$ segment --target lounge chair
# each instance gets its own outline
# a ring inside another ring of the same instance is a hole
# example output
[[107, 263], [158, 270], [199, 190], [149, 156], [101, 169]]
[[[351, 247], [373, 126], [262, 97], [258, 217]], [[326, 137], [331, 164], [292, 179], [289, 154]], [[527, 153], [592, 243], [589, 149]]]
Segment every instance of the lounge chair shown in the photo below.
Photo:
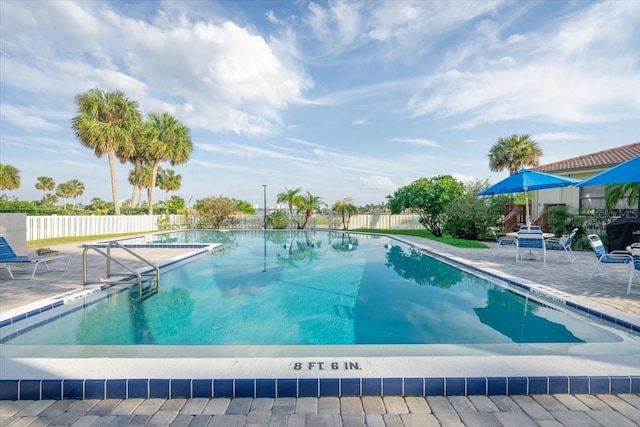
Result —
[[496, 242], [493, 253], [495, 257], [497, 252], [498, 248], [507, 247], [516, 247], [517, 245], [517, 239], [513, 237], [510, 237], [506, 236], [500, 237], [499, 238], [495, 231], [496, 230], [492, 230], [493, 235]]
[[571, 248], [572, 242], [579, 228], [574, 228], [568, 236], [564, 237], [551, 237], [546, 240], [546, 245], [548, 249], [553, 249], [564, 250], [569, 258], [572, 264], [576, 259]]
[[30, 278], [34, 277], [39, 265], [44, 264], [48, 271], [51, 271], [48, 261], [57, 260], [67, 260], [63, 271], [66, 271], [69, 265], [71, 257], [70, 255], [57, 255], [35, 256], [17, 256], [9, 244], [3, 236], [0, 236], [0, 268], [6, 269], [12, 279], [18, 279], [13, 275], [12, 267], [28, 265], [34, 265]]
[[542, 253], [543, 263], [546, 267], [546, 245], [544, 240], [542, 231], [539, 229], [519, 229], [517, 236], [516, 263], [521, 257], [521, 251], [526, 251], [530, 254], [534, 251], [539, 251]]
[[607, 252], [607, 251], [598, 235], [594, 234], [587, 235], [587, 238], [596, 256], [597, 261], [589, 280], [591, 280], [593, 277], [602, 273], [608, 264], [628, 264], [632, 262], [632, 256], [626, 251], [615, 251]]
[[[635, 243], [631, 245], [631, 253], [633, 265], [633, 268], [630, 274], [628, 286], [627, 293], [632, 293], [631, 288], [632, 282], [634, 276], [638, 277], [639, 282], [640, 280], [640, 243]], [[633, 293], [640, 293], [634, 290]]]

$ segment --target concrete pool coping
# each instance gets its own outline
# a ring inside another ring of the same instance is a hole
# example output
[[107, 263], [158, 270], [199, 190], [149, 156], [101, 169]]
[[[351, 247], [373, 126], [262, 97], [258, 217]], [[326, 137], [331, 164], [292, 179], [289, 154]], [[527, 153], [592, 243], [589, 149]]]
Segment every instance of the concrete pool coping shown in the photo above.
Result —
[[[348, 357], [239, 357], [206, 359], [177, 357], [136, 359], [122, 358], [4, 358], [0, 372], [2, 390], [9, 390], [9, 397], [25, 383], [32, 397], [36, 387], [42, 397], [44, 380], [60, 381], [60, 393], [65, 394], [63, 383], [69, 384], [68, 392], [78, 397], [79, 389], [85, 397], [89, 386], [94, 392], [94, 380], [104, 390], [103, 397], [108, 397], [108, 384], [117, 384], [117, 396], [121, 395], [123, 385], [127, 395], [137, 395], [146, 387], [148, 397], [174, 389], [170, 386], [175, 382], [180, 390], [186, 390], [186, 380], [193, 397], [195, 381], [207, 390], [207, 381], [211, 381], [211, 396], [216, 396], [216, 379], [225, 391], [233, 390], [233, 396], [258, 397], [261, 390], [267, 396], [281, 391], [290, 397], [293, 385], [290, 381], [295, 380], [296, 398], [302, 389], [312, 394], [316, 383], [318, 396], [322, 396], [323, 383], [326, 390], [351, 393], [380, 392], [384, 394], [385, 382], [390, 386], [385, 389], [405, 393], [405, 380], [409, 382], [412, 392], [437, 393], [508, 394], [512, 383], [512, 393], [529, 394], [533, 386], [537, 392], [571, 392], [571, 385], [576, 390], [589, 390], [594, 387], [611, 392], [640, 392], [640, 356], [636, 354], [620, 355], [559, 355], [547, 356], [515, 355], [507, 356], [495, 355], [395, 357], [359, 357], [355, 354]], [[516, 280], [523, 280], [492, 265], [478, 268], [477, 263], [424, 241], [403, 238], [399, 239], [424, 250], [461, 262], [469, 267]], [[640, 318], [632, 312], [617, 310], [609, 305], [587, 300], [587, 305], [623, 319], [633, 325], [640, 325]], [[583, 304], [586, 299], [538, 282], [524, 280], [527, 285], [541, 286], [569, 296]], [[354, 369], [319, 370], [319, 361], [329, 367], [333, 363]], [[637, 300], [635, 296], [629, 296], [632, 309]], [[492, 256], [488, 251], [480, 250], [490, 261]], [[305, 369], [295, 369], [295, 363], [300, 363]]]

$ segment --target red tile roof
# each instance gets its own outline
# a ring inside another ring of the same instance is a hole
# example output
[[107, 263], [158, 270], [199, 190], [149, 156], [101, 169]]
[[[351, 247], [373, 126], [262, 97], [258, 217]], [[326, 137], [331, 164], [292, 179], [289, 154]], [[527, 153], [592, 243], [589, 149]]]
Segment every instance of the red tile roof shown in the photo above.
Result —
[[640, 156], [640, 142], [636, 142], [631, 144], [597, 152], [592, 154], [584, 155], [540, 166], [534, 169], [544, 172], [554, 172], [574, 170], [600, 168], [607, 168], [618, 164], [635, 157]]

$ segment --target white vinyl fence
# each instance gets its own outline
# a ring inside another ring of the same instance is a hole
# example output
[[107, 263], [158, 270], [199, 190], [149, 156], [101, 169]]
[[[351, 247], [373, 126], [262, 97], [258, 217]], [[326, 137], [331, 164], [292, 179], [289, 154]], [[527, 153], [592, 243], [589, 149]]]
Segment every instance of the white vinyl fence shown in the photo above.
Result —
[[[159, 222], [165, 215], [134, 215], [128, 216], [123, 215], [119, 216], [26, 216], [27, 241], [52, 238], [65, 237], [99, 235], [156, 231], [160, 229]], [[184, 215], [168, 215], [168, 221], [170, 228], [179, 228], [184, 222]]]
[[[352, 216], [349, 222], [349, 229], [367, 228], [374, 229], [419, 229], [424, 228], [419, 222], [419, 215], [399, 215], [377, 214], [375, 215], [360, 215]], [[342, 218], [339, 216], [333, 216], [331, 223], [332, 228], [342, 228]]]
[[[119, 216], [26, 216], [26, 241], [63, 237], [85, 236], [159, 231], [169, 229], [194, 228], [198, 221], [198, 217], [189, 217], [186, 225], [184, 215], [134, 215], [130, 216], [123, 215]], [[378, 229], [419, 229], [423, 228], [418, 221], [418, 215], [384, 215], [360, 215], [352, 216], [349, 222], [349, 229], [365, 228]], [[333, 215], [325, 218], [317, 216], [311, 219], [307, 225], [307, 229], [321, 228], [342, 229], [342, 220], [340, 216]], [[259, 215], [242, 215], [236, 217], [237, 222], [234, 228], [241, 229], [262, 229], [264, 222], [264, 217]]]

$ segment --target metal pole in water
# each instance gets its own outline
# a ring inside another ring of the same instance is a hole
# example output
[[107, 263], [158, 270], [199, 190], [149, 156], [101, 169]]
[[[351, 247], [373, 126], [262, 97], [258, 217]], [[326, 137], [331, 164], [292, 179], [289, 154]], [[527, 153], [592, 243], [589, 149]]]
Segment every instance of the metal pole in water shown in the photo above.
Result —
[[264, 201], [264, 218], [263, 229], [266, 230], [267, 228], [267, 213], [266, 194], [266, 187], [268, 187], [264, 184], [263, 183]]

